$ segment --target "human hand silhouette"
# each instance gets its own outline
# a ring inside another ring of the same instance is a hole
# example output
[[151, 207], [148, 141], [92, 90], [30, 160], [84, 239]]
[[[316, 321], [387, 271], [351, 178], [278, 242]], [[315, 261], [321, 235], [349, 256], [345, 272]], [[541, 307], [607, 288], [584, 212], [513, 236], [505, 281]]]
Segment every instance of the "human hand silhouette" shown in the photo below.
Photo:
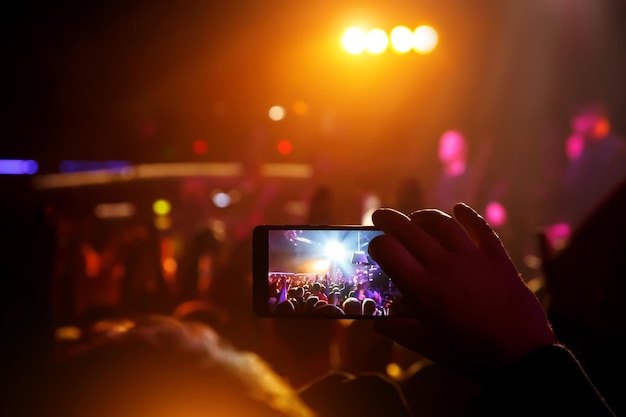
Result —
[[454, 218], [439, 210], [418, 210], [408, 217], [393, 209], [378, 209], [372, 216], [374, 224], [386, 233], [370, 242], [369, 251], [371, 256], [391, 278], [400, 291], [411, 312], [411, 317], [393, 318], [376, 323], [376, 329], [407, 348], [417, 351], [440, 365], [462, 374], [479, 380], [541, 347], [558, 343], [540, 303], [521, 278], [497, 235], [481, 216], [464, 203], [454, 206]]

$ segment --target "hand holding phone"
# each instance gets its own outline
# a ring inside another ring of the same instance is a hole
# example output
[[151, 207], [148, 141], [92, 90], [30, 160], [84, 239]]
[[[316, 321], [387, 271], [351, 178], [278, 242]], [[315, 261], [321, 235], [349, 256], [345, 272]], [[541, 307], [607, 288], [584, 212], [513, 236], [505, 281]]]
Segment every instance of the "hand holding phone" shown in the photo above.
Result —
[[482, 217], [467, 205], [459, 204], [454, 209], [455, 218], [437, 210], [419, 210], [408, 217], [394, 210], [386, 209], [376, 211], [373, 216], [374, 224], [383, 230], [385, 234], [375, 238], [370, 247], [371, 255], [393, 278], [412, 308], [411, 317], [377, 323], [376, 328], [399, 343], [426, 356], [436, 362], [460, 373], [474, 377], [493, 371], [509, 364], [539, 347], [558, 343], [551, 329], [541, 304], [524, 283], [495, 232]]

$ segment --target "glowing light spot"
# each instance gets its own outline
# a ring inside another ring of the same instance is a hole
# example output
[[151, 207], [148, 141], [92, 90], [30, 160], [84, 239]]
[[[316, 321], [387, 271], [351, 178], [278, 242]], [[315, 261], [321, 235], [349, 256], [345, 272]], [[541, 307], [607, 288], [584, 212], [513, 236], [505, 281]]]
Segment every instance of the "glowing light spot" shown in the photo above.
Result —
[[439, 143], [438, 156], [441, 162], [445, 164], [452, 163], [459, 160], [464, 160], [467, 150], [466, 142], [464, 136], [459, 132], [455, 130], [449, 130], [444, 132], [440, 138]]
[[199, 155], [203, 155], [207, 153], [208, 149], [208, 143], [204, 140], [195, 140], [193, 144], [193, 150], [195, 154]]
[[397, 380], [401, 380], [403, 375], [403, 371], [401, 367], [397, 364], [392, 362], [393, 363], [388, 363], [387, 367], [386, 368], [387, 375], [391, 378]]
[[571, 160], [575, 160], [581, 157], [584, 149], [584, 139], [581, 134], [574, 133], [567, 138], [566, 145], [566, 153], [567, 157]]
[[69, 326], [64, 326], [60, 327], [55, 330], [55, 336], [56, 340], [63, 341], [78, 341], [82, 336], [82, 332], [79, 327], [73, 326], [67, 325]]
[[224, 192], [218, 192], [213, 195], [212, 200], [215, 206], [220, 208], [224, 208], [229, 206], [231, 202], [231, 198], [230, 195]]
[[394, 50], [399, 53], [405, 53], [409, 51], [413, 48], [413, 33], [408, 27], [402, 26], [398, 26], [391, 30], [390, 39], [391, 45]]
[[523, 261], [526, 266], [533, 269], [538, 269], [540, 268], [542, 263], [540, 258], [538, 256], [529, 254], [529, 255], [524, 256]]
[[547, 240], [551, 246], [555, 249], [560, 250], [566, 247], [572, 232], [571, 226], [568, 223], [562, 222], [546, 227], [544, 232]]
[[594, 138], [598, 139], [602, 139], [606, 137], [610, 132], [610, 128], [611, 128], [609, 120], [605, 117], [600, 117], [593, 127], [593, 131], [592, 133]]
[[38, 171], [39, 167], [36, 161], [32, 160], [18, 160], [2, 159], [0, 162], [0, 174], [11, 175], [33, 175]]
[[308, 114], [309, 110], [309, 105], [304, 101], [300, 100], [293, 102], [293, 111], [295, 115], [302, 116]]
[[154, 222], [156, 229], [163, 231], [171, 228], [173, 223], [171, 218], [168, 216], [159, 216], [157, 217], [156, 217]]
[[346, 254], [345, 248], [339, 242], [333, 241], [326, 245], [325, 251], [328, 258], [335, 260], [340, 260], [345, 257], [345, 252]]
[[437, 45], [438, 41], [438, 35], [434, 28], [424, 25], [419, 27], [414, 31], [413, 38], [413, 47], [417, 53], [423, 54], [427, 54], [433, 51]]
[[123, 218], [132, 217], [136, 213], [136, 209], [134, 204], [126, 202], [128, 203], [100, 203], [94, 208], [94, 212], [97, 218]]
[[349, 53], [355, 55], [362, 53], [365, 49], [367, 45], [367, 36], [364, 31], [359, 28], [355, 27], [351, 27], [345, 31], [342, 37], [342, 44], [345, 50]]
[[494, 227], [499, 227], [505, 224], [507, 220], [507, 212], [505, 208], [498, 202], [491, 202], [486, 205], [485, 216], [487, 221]]
[[164, 259], [162, 263], [162, 267], [164, 272], [170, 275], [175, 274], [177, 270], [178, 265], [175, 259], [171, 257], [167, 257], [169, 258]]
[[379, 54], [385, 51], [389, 44], [389, 39], [387, 35], [383, 30], [379, 29], [371, 29], [367, 34], [367, 42], [366, 49], [371, 53], [375, 54]]
[[330, 263], [326, 260], [318, 260], [313, 263], [312, 268], [314, 272], [321, 273], [327, 272], [330, 268]]
[[164, 199], [157, 199], [153, 204], [153, 210], [155, 214], [162, 216], [169, 214], [171, 210], [171, 206], [170, 202]]
[[280, 154], [283, 155], [287, 155], [291, 153], [293, 149], [293, 147], [292, 143], [288, 140], [281, 140], [277, 145], [277, 149]]
[[269, 113], [269, 118], [274, 121], [279, 121], [284, 119], [285, 115], [285, 109], [281, 106], [276, 105], [278, 106], [272, 106], [269, 110], [268, 115]]

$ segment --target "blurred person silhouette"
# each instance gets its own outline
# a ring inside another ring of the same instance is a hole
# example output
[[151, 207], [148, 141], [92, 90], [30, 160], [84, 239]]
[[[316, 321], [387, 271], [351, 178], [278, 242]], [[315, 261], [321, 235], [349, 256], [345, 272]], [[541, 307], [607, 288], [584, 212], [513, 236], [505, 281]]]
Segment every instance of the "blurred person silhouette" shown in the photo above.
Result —
[[309, 407], [315, 411], [319, 417], [344, 417], [348, 416], [371, 417], [389, 416], [398, 417], [412, 417], [411, 412], [399, 387], [391, 380], [377, 373], [368, 373], [352, 374], [344, 372], [332, 372], [307, 384], [299, 390], [301, 397]]
[[178, 295], [179, 302], [197, 299], [210, 299], [214, 294], [218, 272], [218, 258], [220, 254], [221, 245], [210, 226], [203, 223], [197, 225], [191, 237], [185, 246], [181, 263], [180, 272], [177, 277]]
[[128, 416], [164, 417], [169, 416], [194, 417], [217, 415], [292, 416], [313, 416], [312, 412], [300, 399], [297, 393], [259, 357], [251, 352], [239, 351], [225, 344], [211, 328], [199, 324], [183, 323], [170, 317], [149, 317], [141, 319], [130, 329], [109, 334], [67, 357], [59, 358], [36, 374], [25, 386], [22, 395], [15, 397], [14, 416], [50, 415], [71, 417]]
[[[481, 166], [477, 163], [471, 163], [469, 156], [470, 151], [468, 142], [463, 134], [456, 130], [447, 130], [440, 136], [438, 146], [438, 158], [441, 164], [441, 171], [430, 193], [429, 206], [434, 207], [441, 207], [448, 211], [458, 202], [465, 202], [474, 206], [478, 201], [478, 190], [482, 175]], [[423, 207], [415, 207], [408, 210], [415, 210]], [[482, 162], [482, 159], [477, 162]]]
[[547, 236], [553, 242], [563, 237], [568, 238], [590, 213], [622, 180], [626, 179], [626, 139], [612, 131], [605, 106], [600, 103], [588, 103], [579, 107], [570, 118], [571, 130], [566, 142], [567, 165], [563, 174], [561, 184], [557, 186], [554, 212], [552, 223], [546, 230]]
[[161, 267], [161, 251], [157, 231], [152, 222], [144, 221], [129, 224], [123, 233], [124, 237], [122, 256], [124, 271], [121, 283], [120, 305], [122, 314], [131, 316], [144, 314], [157, 313], [165, 314], [171, 310], [172, 300], [167, 288]]
[[310, 200], [307, 220], [307, 224], [314, 225], [328, 225], [333, 224], [335, 217], [334, 207], [335, 201], [334, 195], [329, 187], [325, 185], [319, 185], [313, 192]]
[[[263, 347], [264, 357], [269, 358], [270, 362], [279, 374], [283, 376], [296, 388], [338, 367], [337, 348], [339, 334], [341, 327], [337, 320], [321, 320], [313, 318], [298, 318], [297, 320], [287, 319], [277, 319], [267, 322], [265, 342]], [[309, 204], [309, 212], [306, 220], [308, 224], [334, 224], [334, 197], [329, 187], [320, 184], [313, 192]], [[303, 287], [298, 287], [297, 292], [298, 305], [294, 307], [294, 311], [304, 312], [308, 305], [307, 300], [303, 299], [304, 291]], [[279, 305], [282, 311], [287, 308]], [[334, 314], [335, 311], [324, 310]], [[318, 294], [322, 294], [321, 288]]]
[[583, 415], [614, 416], [611, 410], [590, 380], [572, 352], [558, 340], [539, 301], [521, 278], [496, 233], [480, 215], [466, 204], [456, 204], [453, 218], [440, 210], [419, 210], [407, 216], [393, 209], [380, 209], [373, 214], [373, 223], [385, 233], [373, 239], [369, 246], [370, 255], [390, 276], [403, 295], [410, 312], [409, 316], [376, 321], [376, 329], [401, 344], [420, 353], [433, 362], [478, 384], [481, 393], [468, 404], [467, 413], [474, 416]]
[[397, 206], [397, 210], [407, 215], [408, 215], [414, 211], [426, 207], [424, 192], [422, 186], [416, 177], [407, 177], [399, 183], [396, 196]]
[[623, 395], [626, 390], [626, 383], [622, 377], [626, 372], [626, 359], [623, 354], [626, 344], [626, 219], [626, 180], [623, 180], [583, 221], [563, 249], [553, 250], [544, 233], [540, 234], [540, 244], [543, 250], [542, 263], [548, 300], [548, 316], [558, 337], [573, 350], [606, 400], [618, 415], [626, 413], [626, 400]]
[[[22, 195], [23, 191], [14, 190], [12, 184], [0, 179], [8, 198], [0, 198], [0, 313], [2, 342], [0, 348], [0, 415], [6, 415], [7, 400], [12, 398], [15, 388], [21, 385], [25, 377], [30, 371], [46, 361], [56, 348], [54, 330], [56, 325], [51, 294], [54, 263], [54, 252], [57, 236], [55, 227], [51, 224], [47, 208]], [[22, 189], [29, 190], [29, 186]]]

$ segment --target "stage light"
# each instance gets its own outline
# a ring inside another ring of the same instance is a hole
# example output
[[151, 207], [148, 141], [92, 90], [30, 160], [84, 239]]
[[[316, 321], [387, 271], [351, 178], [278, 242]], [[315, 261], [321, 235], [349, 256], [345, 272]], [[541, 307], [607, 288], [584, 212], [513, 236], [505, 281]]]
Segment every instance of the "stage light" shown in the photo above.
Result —
[[507, 212], [503, 205], [495, 201], [493, 201], [487, 204], [485, 212], [485, 217], [488, 222], [494, 227], [499, 227], [505, 224], [507, 220]]
[[166, 274], [170, 275], [174, 275], [177, 271], [178, 265], [175, 259], [171, 257], [170, 257], [163, 259], [162, 266], [163, 270]]
[[387, 35], [383, 30], [379, 29], [371, 29], [367, 34], [367, 42], [366, 49], [371, 53], [375, 54], [379, 54], [385, 51], [389, 44], [389, 39]]
[[36, 173], [39, 168], [37, 163], [33, 160], [18, 160], [2, 159], [0, 162], [0, 174], [9, 175], [32, 175]]
[[204, 140], [195, 140], [193, 144], [193, 150], [195, 154], [199, 155], [203, 155], [207, 153], [208, 149], [208, 143]]
[[367, 45], [367, 36], [364, 31], [359, 28], [355, 27], [351, 27], [345, 31], [342, 37], [342, 44], [345, 50], [349, 53], [355, 55], [362, 53], [365, 49]]
[[333, 260], [340, 260], [344, 258], [346, 252], [344, 247], [339, 242], [333, 241], [326, 245], [325, 251], [327, 256], [328, 257]]
[[293, 149], [293, 147], [292, 143], [288, 140], [281, 140], [277, 145], [277, 149], [280, 154], [283, 155], [287, 155], [291, 153]]
[[229, 194], [220, 191], [220, 192], [215, 193], [212, 198], [213, 203], [216, 207], [223, 208], [227, 207], [229, 206], [231, 202], [231, 198]]
[[399, 53], [405, 53], [409, 51], [413, 48], [413, 32], [408, 27], [402, 26], [398, 26], [391, 30], [390, 39], [391, 45], [394, 50]]
[[424, 25], [419, 27], [414, 31], [413, 38], [413, 47], [417, 53], [424, 54], [428, 54], [434, 50], [438, 42], [438, 35], [434, 28]]
[[269, 118], [274, 121], [279, 121], [285, 118], [285, 109], [281, 106], [275, 105], [277, 106], [272, 106], [269, 110], [268, 115], [269, 113]]
[[610, 132], [611, 127], [609, 120], [605, 117], [600, 117], [594, 125], [592, 134], [595, 139], [602, 139], [606, 137]]
[[171, 210], [171, 206], [170, 202], [164, 199], [157, 199], [153, 204], [153, 210], [155, 214], [162, 216], [169, 214]]

